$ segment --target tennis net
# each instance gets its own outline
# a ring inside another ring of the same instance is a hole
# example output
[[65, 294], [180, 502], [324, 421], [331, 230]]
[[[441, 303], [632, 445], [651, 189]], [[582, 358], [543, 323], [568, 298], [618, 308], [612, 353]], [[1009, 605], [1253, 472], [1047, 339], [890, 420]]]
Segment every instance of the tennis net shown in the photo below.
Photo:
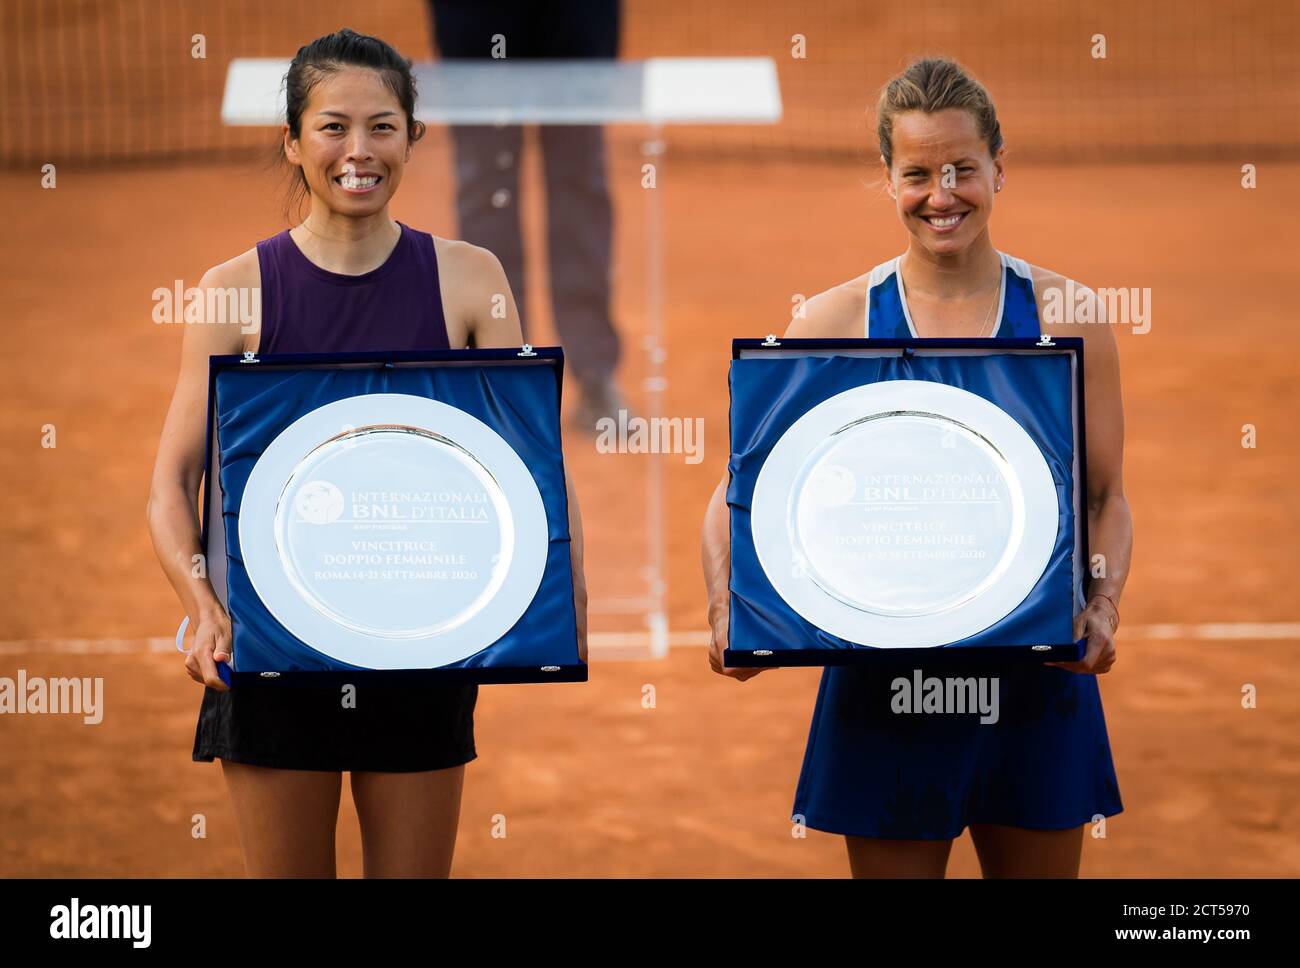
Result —
[[[963, 61], [989, 88], [997, 105], [1008, 147], [1018, 157], [1070, 161], [1227, 158], [1245, 160], [1294, 155], [1300, 144], [1300, 7], [1291, 0], [1106, 0], [1084, 6], [1071, 0], [921, 0], [908, 4], [869, 4], [856, 0], [709, 0], [624, 0], [622, 56], [771, 56], [777, 64], [785, 110], [781, 123], [768, 126], [685, 126], [673, 129], [673, 151], [854, 158], [868, 163], [875, 159], [873, 104], [881, 85], [916, 55], [945, 54]], [[431, 20], [425, 0], [371, 0], [361, 5], [334, 0], [5, 0], [0, 9], [0, 165], [157, 162], [269, 151], [275, 137], [267, 130], [223, 127], [219, 108], [227, 65], [235, 57], [289, 57], [307, 40], [344, 26], [382, 36], [413, 60], [433, 57]]]

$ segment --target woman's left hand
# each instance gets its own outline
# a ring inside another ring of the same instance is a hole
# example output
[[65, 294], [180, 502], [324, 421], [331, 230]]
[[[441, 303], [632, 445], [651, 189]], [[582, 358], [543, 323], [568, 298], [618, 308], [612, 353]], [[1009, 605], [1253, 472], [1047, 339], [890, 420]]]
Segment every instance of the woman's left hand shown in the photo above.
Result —
[[1086, 651], [1082, 660], [1070, 662], [1048, 662], [1043, 664], [1064, 669], [1075, 673], [1100, 675], [1110, 671], [1116, 660], [1116, 646], [1114, 637], [1118, 624], [1118, 614], [1106, 598], [1097, 595], [1074, 619], [1073, 632], [1075, 641], [1086, 637]]

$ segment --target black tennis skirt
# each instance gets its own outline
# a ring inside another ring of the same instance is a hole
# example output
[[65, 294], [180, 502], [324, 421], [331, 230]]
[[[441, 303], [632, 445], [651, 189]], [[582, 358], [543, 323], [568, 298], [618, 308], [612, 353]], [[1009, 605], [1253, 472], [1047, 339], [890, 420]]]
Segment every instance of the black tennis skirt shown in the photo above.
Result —
[[345, 708], [341, 687], [242, 685], [224, 693], [206, 687], [199, 714], [192, 759], [201, 762], [224, 760], [272, 768], [327, 771], [421, 772], [455, 767], [475, 759], [473, 718], [478, 685], [457, 683], [423, 685], [356, 685], [355, 708]]

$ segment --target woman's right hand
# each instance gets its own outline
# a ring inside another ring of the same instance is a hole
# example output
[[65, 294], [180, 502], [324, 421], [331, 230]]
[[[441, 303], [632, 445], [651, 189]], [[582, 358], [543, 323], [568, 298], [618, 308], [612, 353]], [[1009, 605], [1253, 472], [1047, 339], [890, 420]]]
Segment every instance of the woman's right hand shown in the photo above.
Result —
[[228, 691], [228, 687], [220, 677], [217, 666], [217, 662], [230, 662], [232, 634], [229, 616], [219, 604], [202, 613], [194, 630], [191, 648], [186, 652], [185, 665], [187, 673], [193, 679], [220, 692]]
[[715, 673], [741, 681], [745, 681], [764, 671], [765, 667], [736, 667], [728, 668], [723, 666], [723, 652], [728, 647], [729, 625], [729, 605], [724, 601], [715, 606], [711, 605], [709, 610], [711, 631], [709, 650], [710, 666]]
[[708, 603], [708, 617], [711, 633], [709, 648], [709, 661], [713, 672], [742, 681], [753, 677], [764, 669], [757, 667], [727, 668], [723, 665], [724, 651], [728, 648], [729, 632], [729, 604], [730, 538], [728, 513], [725, 499], [728, 475], [724, 474], [716, 487], [705, 514], [701, 543], [701, 556]]

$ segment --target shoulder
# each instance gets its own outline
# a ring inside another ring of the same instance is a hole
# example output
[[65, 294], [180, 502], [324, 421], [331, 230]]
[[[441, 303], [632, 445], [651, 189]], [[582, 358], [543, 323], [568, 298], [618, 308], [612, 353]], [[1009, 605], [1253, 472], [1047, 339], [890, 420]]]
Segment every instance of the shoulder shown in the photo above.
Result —
[[791, 337], [854, 338], [864, 336], [866, 303], [872, 273], [868, 272], [815, 295], [796, 309], [795, 316], [787, 328], [785, 335]]
[[[198, 288], [206, 293], [200, 305], [200, 312], [206, 317], [211, 307], [217, 307], [218, 318], [207, 322], [224, 322], [228, 325], [186, 326], [186, 340], [194, 339], [209, 353], [229, 353], [259, 349], [261, 320], [261, 272], [257, 250], [255, 246], [226, 261], [211, 267], [203, 274]], [[246, 324], [240, 320], [231, 305], [247, 306], [253, 317]], [[246, 294], [255, 294], [251, 302], [245, 303]]]
[[1083, 284], [1056, 271], [1035, 265], [1029, 265], [1034, 293], [1039, 312], [1040, 321], [1045, 328], [1055, 326], [1069, 326], [1096, 320], [1096, 312], [1104, 312], [1104, 306], [1098, 299], [1095, 291]]
[[253, 247], [226, 261], [211, 267], [205, 272], [200, 283], [200, 288], [233, 287], [254, 287], [259, 285], [261, 274], [257, 248]]
[[[185, 289], [183, 308], [177, 305], [177, 321], [184, 321], [183, 356], [206, 360], [208, 355], [232, 353], [258, 347], [251, 339], [256, 339], [261, 320], [260, 273], [255, 247], [205, 270], [197, 286]], [[155, 290], [155, 301], [166, 294], [166, 290]]]
[[456, 280], [485, 281], [504, 277], [504, 271], [498, 258], [490, 250], [464, 241], [431, 236], [438, 262], [440, 274], [453, 276]]
[[1031, 264], [1032, 279], [1041, 330], [1048, 335], [1084, 338], [1085, 345], [1114, 344], [1114, 336], [1110, 328], [1106, 304], [1093, 289], [1058, 272]]
[[[463, 241], [433, 236], [444, 318], [450, 346], [465, 346], [472, 338], [476, 345], [518, 345], [522, 340], [515, 317], [508, 279], [498, 258], [488, 249]], [[513, 335], [495, 332], [497, 328], [515, 326]], [[498, 312], [504, 305], [505, 315]]]
[[1057, 272], [1031, 265], [1034, 290], [1041, 333], [1054, 337], [1079, 338], [1083, 340], [1085, 359], [1092, 363], [1088, 370], [1090, 380], [1100, 373], [1118, 374], [1118, 345], [1105, 302], [1093, 289]]

